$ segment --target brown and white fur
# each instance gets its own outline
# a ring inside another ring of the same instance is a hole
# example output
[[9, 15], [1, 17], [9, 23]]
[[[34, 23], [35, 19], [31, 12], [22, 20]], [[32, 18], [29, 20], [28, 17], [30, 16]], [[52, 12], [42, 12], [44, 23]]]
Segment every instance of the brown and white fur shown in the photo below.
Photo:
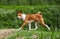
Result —
[[[48, 27], [49, 26], [45, 24], [44, 21], [43, 17], [42, 16], [41, 12], [39, 12], [36, 14], [23, 14], [21, 10], [20, 12], [17, 12], [18, 18], [22, 19], [23, 20], [23, 24], [22, 25], [19, 29], [20, 31], [28, 22], [29, 28], [29, 30], [35, 30], [39, 27], [37, 27], [37, 22], [39, 22], [44, 26], [48, 28], [49, 31], [51, 29]], [[35, 24], [35, 29], [31, 29], [32, 26], [31, 25], [32, 22], [36, 23]]]

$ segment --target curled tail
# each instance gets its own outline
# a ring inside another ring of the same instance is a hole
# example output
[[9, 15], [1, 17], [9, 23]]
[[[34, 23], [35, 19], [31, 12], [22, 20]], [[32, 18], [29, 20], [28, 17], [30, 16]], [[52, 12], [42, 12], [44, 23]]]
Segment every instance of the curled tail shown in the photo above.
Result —
[[40, 11], [37, 13], [41, 15], [41, 12]]

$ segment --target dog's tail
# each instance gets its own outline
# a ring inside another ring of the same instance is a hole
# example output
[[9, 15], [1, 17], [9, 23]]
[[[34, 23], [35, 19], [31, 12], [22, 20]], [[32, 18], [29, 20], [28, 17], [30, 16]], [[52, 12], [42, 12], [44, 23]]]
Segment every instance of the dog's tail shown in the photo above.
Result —
[[41, 12], [40, 11], [37, 13], [41, 15]]

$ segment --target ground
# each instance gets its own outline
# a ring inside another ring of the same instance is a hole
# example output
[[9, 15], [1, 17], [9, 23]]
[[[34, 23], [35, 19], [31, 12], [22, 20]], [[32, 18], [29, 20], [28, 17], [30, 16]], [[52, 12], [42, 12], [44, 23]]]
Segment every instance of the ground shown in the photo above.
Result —
[[33, 31], [27, 30], [22, 30], [18, 31], [15, 29], [3, 29], [1, 30], [0, 31], [0, 39], [59, 39], [60, 37], [60, 32], [56, 32], [48, 31], [44, 31], [32, 30]]
[[15, 32], [15, 29], [2, 29], [4, 30], [0, 30], [0, 38], [4, 38]]

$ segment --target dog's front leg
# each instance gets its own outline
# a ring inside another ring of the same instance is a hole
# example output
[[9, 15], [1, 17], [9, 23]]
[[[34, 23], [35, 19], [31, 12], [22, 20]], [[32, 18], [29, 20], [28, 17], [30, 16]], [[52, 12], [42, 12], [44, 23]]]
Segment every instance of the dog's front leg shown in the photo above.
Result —
[[31, 22], [28, 23], [29, 27], [29, 30], [36, 30], [37, 28], [37, 22], [35, 22], [35, 29], [32, 29], [31, 26]]
[[35, 22], [35, 29], [33, 30], [36, 30], [38, 28], [37, 25], [38, 22]]
[[19, 29], [20, 31], [24, 26], [25, 24], [26, 26], [27, 21], [24, 21], [22, 25]]
[[29, 30], [31, 30], [31, 22], [28, 23], [29, 27]]

